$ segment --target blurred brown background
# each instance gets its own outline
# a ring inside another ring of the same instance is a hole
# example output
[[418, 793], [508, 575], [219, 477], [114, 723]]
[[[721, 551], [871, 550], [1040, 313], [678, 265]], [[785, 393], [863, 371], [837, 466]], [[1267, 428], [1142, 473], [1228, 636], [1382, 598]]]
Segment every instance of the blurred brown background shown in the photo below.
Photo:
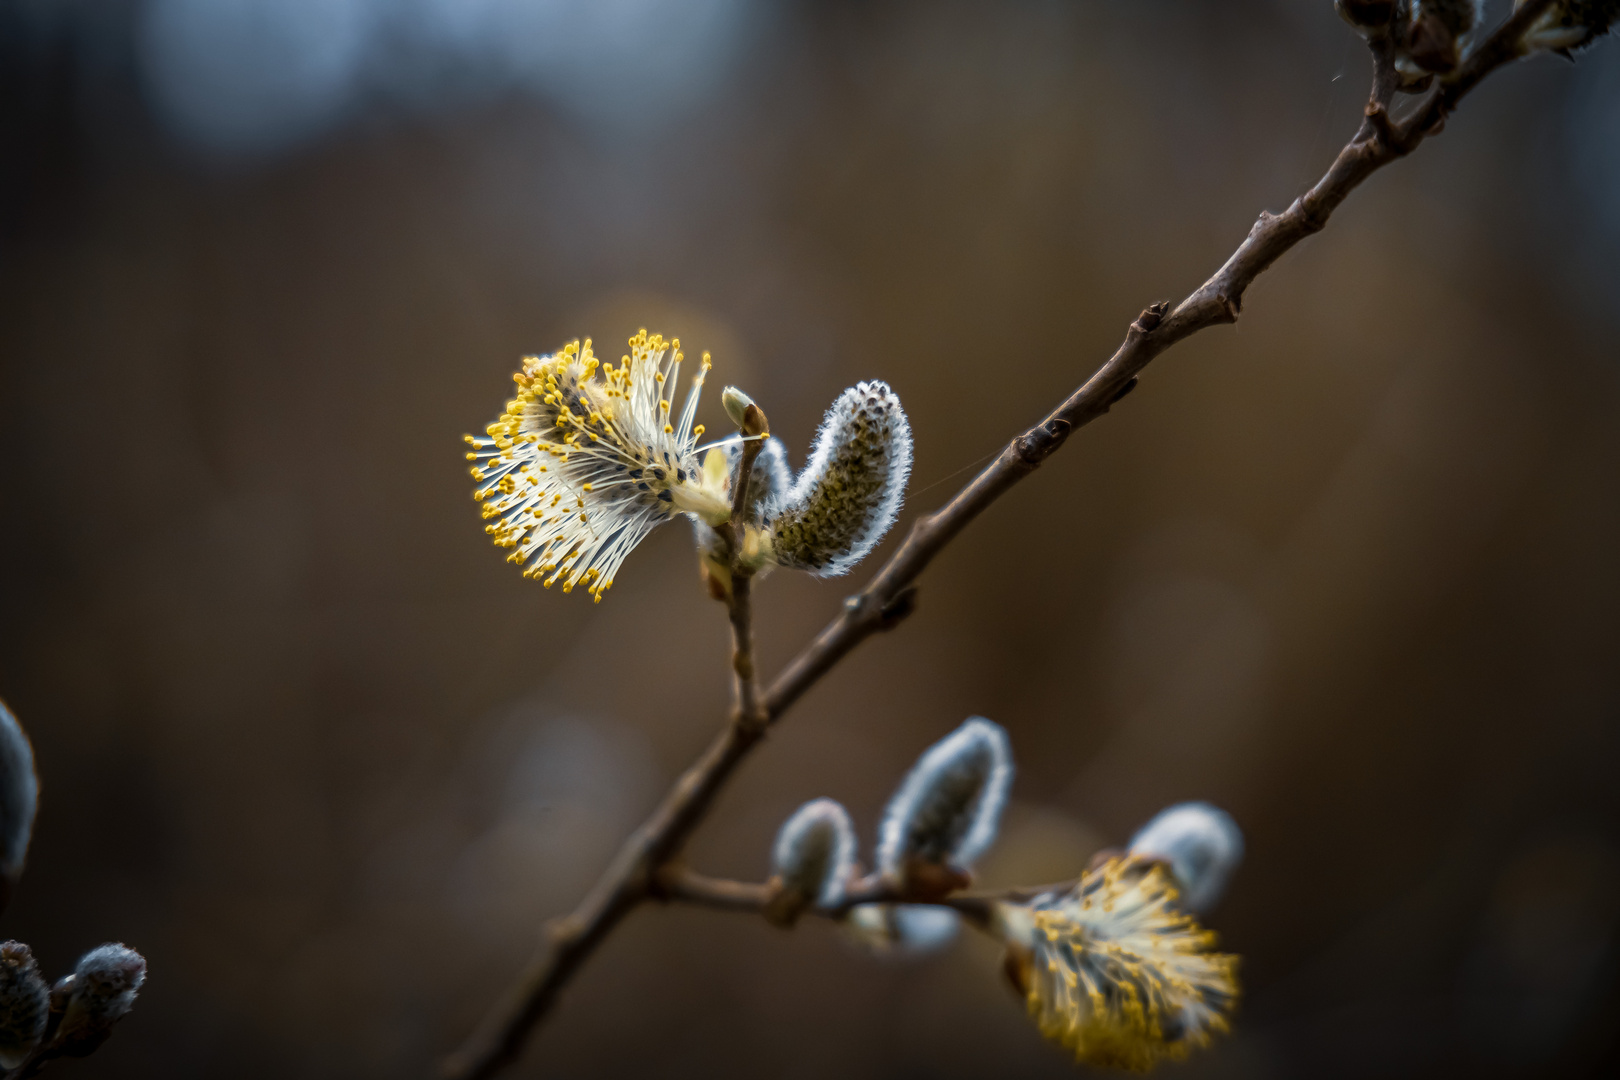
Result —
[[[1184, 295], [1225, 258], [1261, 208], [1281, 209], [1319, 174], [1357, 122], [1369, 65], [1328, 2], [746, 3], [741, 0], [32, 0], [0, 13], [0, 690], [33, 735], [44, 787], [30, 867], [0, 932], [32, 943], [52, 976], [101, 940], [125, 940], [150, 957], [149, 986], [109, 1047], [62, 1076], [425, 1077], [520, 966], [544, 917], [566, 910], [725, 713], [725, 618], [700, 592], [687, 529], [655, 533], [601, 606], [524, 582], [482, 535], [458, 441], [498, 413], [520, 356], [590, 334], [610, 357], [641, 324], [715, 353], [717, 379], [748, 388], [801, 461], [823, 407], [857, 378], [890, 380], [918, 436], [907, 523], [1102, 362], [1146, 302]], [[704, 870], [757, 878], [782, 817], [811, 796], [843, 799], [870, 841], [879, 808], [917, 752], [974, 712], [1007, 726], [1022, 767], [990, 883], [1060, 877], [1174, 800], [1210, 798], [1242, 823], [1250, 854], [1214, 923], [1244, 960], [1247, 997], [1236, 1036], [1170, 1075], [1208, 1077], [1591, 1076], [1615, 1066], [1620, 951], [1620, 304], [1620, 47], [1610, 43], [1571, 65], [1545, 58], [1491, 79], [1436, 142], [1377, 177], [1250, 293], [1241, 325], [1208, 332], [1155, 364], [1134, 396], [993, 509], [925, 575], [917, 617], [865, 647], [801, 704], [729, 791], [693, 851]], [[874, 963], [818, 923], [791, 933], [708, 911], [646, 909], [600, 953], [513, 1076], [1066, 1077], [1075, 1070], [1034, 1032], [977, 938], [915, 965]], [[765, 670], [777, 669], [871, 570], [841, 582], [775, 575], [757, 591]]]

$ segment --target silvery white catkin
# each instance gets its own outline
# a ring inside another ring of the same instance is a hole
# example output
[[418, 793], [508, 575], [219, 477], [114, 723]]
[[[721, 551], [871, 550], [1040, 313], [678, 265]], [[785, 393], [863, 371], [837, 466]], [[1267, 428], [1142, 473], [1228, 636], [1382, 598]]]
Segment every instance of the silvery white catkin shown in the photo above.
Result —
[[1208, 803], [1188, 802], [1169, 807], [1158, 814], [1133, 837], [1128, 848], [1130, 854], [1165, 859], [1181, 889], [1183, 906], [1197, 914], [1207, 913], [1219, 902], [1232, 874], [1243, 858], [1244, 843], [1241, 831], [1230, 815]]
[[74, 973], [58, 981], [52, 995], [62, 1002], [63, 1015], [53, 1045], [59, 1045], [66, 1056], [85, 1056], [99, 1047], [108, 1037], [114, 1024], [129, 1012], [146, 975], [146, 961], [138, 952], [118, 943], [106, 943], [82, 956]]
[[0, 1068], [11, 1069], [21, 1064], [43, 1037], [47, 1024], [50, 1002], [50, 990], [40, 974], [37, 963], [28, 946], [20, 942], [7, 941], [0, 945]]
[[[1608, 32], [1620, 18], [1620, 0], [1561, 0], [1532, 24], [1523, 40], [1531, 48], [1557, 51], [1583, 48]], [[1525, 0], [1516, 0], [1515, 8], [1522, 6]]]
[[952, 942], [960, 931], [961, 917], [952, 909], [931, 905], [865, 904], [854, 908], [842, 924], [850, 939], [872, 955], [894, 957], [916, 957], [937, 951]]
[[1436, 17], [1456, 38], [1461, 38], [1478, 28], [1484, 22], [1484, 0], [1413, 0], [1413, 18]]
[[822, 798], [802, 805], [780, 828], [773, 850], [773, 873], [781, 877], [784, 886], [811, 902], [826, 907], [836, 906], [842, 899], [854, 865], [856, 843], [853, 826], [846, 810], [834, 800]]
[[37, 807], [38, 785], [30, 743], [20, 724], [4, 704], [0, 701], [0, 876], [5, 880], [0, 885], [0, 906], [22, 873]]
[[993, 843], [1014, 772], [1006, 731], [983, 717], [974, 717], [923, 753], [887, 806], [880, 829], [877, 864], [881, 873], [896, 879], [904, 878], [909, 864], [919, 863], [967, 868]]
[[807, 465], [790, 490], [767, 511], [775, 563], [826, 577], [843, 575], [872, 550], [896, 519], [912, 464], [912, 438], [909, 423], [898, 398], [885, 382], [862, 382], [841, 394], [826, 414]]

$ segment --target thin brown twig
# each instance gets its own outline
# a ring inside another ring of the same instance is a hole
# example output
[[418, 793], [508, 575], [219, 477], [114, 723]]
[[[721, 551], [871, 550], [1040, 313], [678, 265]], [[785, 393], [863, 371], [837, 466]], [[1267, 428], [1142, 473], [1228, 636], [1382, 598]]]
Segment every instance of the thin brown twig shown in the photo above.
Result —
[[731, 514], [728, 523], [722, 527], [731, 555], [730, 587], [725, 593], [733, 639], [732, 651], [734, 722], [762, 730], [767, 721], [760, 707], [758, 679], [753, 654], [751, 596], [752, 572], [741, 566], [739, 557], [743, 548], [749, 492], [755, 462], [769, 433], [765, 415], [756, 404], [748, 403], [739, 434], [744, 436], [733, 486]]
[[[829, 907], [811, 906], [804, 913], [835, 920], [844, 919], [854, 907], [876, 903], [904, 903], [909, 905], [945, 907], [958, 911], [980, 926], [987, 922], [990, 905], [996, 901], [1022, 901], [1036, 893], [1026, 889], [927, 897], [909, 897], [899, 893], [876, 875], [853, 882], [838, 905]], [[757, 883], [710, 877], [684, 868], [676, 868], [660, 875], [659, 899], [727, 911], [766, 915], [775, 892], [769, 883]], [[1058, 885], [1041, 887], [1037, 892], [1057, 891], [1072, 887], [1073, 881]]]
[[730, 722], [700, 759], [683, 774], [650, 818], [630, 836], [609, 868], [573, 913], [548, 925], [549, 944], [532, 959], [509, 992], [445, 1066], [453, 1080], [483, 1080], [514, 1059], [559, 992], [592, 951], [636, 904], [660, 892], [654, 876], [678, 853], [736, 767], [774, 722], [849, 652], [872, 634], [893, 627], [911, 611], [915, 580], [949, 542], [994, 501], [1056, 453], [1075, 430], [1101, 417], [1134, 387], [1139, 373], [1158, 355], [1203, 329], [1237, 320], [1246, 288], [1284, 253], [1323, 228], [1334, 211], [1371, 173], [1414, 150], [1426, 137], [1438, 133], [1460, 100], [1490, 72], [1521, 55], [1520, 38], [1531, 23], [1549, 8], [1554, 0], [1528, 0], [1453, 73], [1434, 87], [1406, 121], [1396, 124], [1388, 110], [1398, 84], [1388, 32], [1369, 35], [1375, 74], [1363, 124], [1320, 180], [1279, 215], [1263, 211], [1245, 240], [1218, 271], [1171, 311], [1168, 303], [1153, 304], [1133, 322], [1115, 354], [1041, 422], [1018, 436], [943, 508], [916, 519], [904, 542], [867, 584], [773, 682], [760, 703], [761, 725]]

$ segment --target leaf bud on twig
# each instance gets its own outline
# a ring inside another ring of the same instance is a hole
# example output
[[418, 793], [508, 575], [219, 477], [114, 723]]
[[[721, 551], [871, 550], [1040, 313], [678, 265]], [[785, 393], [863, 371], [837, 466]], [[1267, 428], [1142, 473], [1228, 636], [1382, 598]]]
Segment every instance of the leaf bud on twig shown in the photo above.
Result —
[[976, 716], [930, 748], [919, 759], [887, 806], [881, 826], [877, 856], [877, 870], [907, 893], [922, 899], [937, 898], [969, 884], [971, 864], [993, 843], [1014, 772], [1006, 732], [997, 724]]
[[1165, 861], [1181, 892], [1181, 905], [1189, 911], [1205, 915], [1218, 904], [1233, 873], [1243, 858], [1244, 845], [1241, 831], [1231, 816], [1213, 805], [1202, 802], [1187, 802], [1164, 809], [1142, 828], [1129, 843], [1129, 855]]
[[773, 869], [776, 891], [765, 912], [766, 916], [780, 925], [791, 925], [809, 906], [834, 907], [841, 902], [853, 870], [856, 844], [853, 826], [846, 810], [834, 800], [822, 798], [805, 804], [788, 819], [779, 831], [773, 850]]
[[44, 1035], [50, 1011], [50, 993], [28, 945], [15, 941], [7, 941], [0, 945], [0, 1068], [12, 1069], [23, 1063]]
[[826, 413], [807, 465], [787, 494], [767, 510], [772, 557], [776, 563], [824, 577], [843, 575], [870, 552], [892, 525], [899, 510], [912, 462], [912, 436], [907, 418], [898, 398], [885, 382], [862, 382], [842, 393]]
[[93, 1052], [108, 1038], [115, 1023], [129, 1012], [146, 975], [146, 960], [137, 952], [119, 943], [107, 943], [85, 954], [72, 974], [59, 981], [52, 991], [52, 1010], [60, 1007], [62, 1014], [54, 1044], [65, 1056], [85, 1056]]

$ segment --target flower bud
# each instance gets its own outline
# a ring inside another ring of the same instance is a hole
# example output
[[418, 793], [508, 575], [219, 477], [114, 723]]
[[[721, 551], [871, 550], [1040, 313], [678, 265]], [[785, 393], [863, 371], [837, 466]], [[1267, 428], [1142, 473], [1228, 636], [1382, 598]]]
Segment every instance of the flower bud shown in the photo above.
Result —
[[773, 872], [777, 890], [766, 911], [767, 917], [781, 925], [791, 925], [804, 910], [812, 905], [832, 908], [841, 902], [853, 870], [856, 844], [853, 827], [847, 811], [834, 800], [823, 798], [805, 804], [786, 821], [779, 832], [773, 850]]
[[23, 869], [37, 806], [38, 784], [34, 768], [34, 758], [28, 738], [12, 713], [0, 701], [0, 907], [4, 906]]
[[923, 754], [885, 808], [876, 860], [881, 874], [921, 898], [936, 898], [966, 885], [970, 880], [966, 872], [994, 840], [1014, 772], [1005, 730], [987, 719], [975, 716]]
[[[1585, 47], [1609, 31], [1620, 17], [1620, 0], [1560, 0], [1532, 24], [1524, 36], [1523, 43], [1527, 48], [1566, 53], [1570, 50]], [[1525, 0], [1516, 0], [1515, 8], [1521, 7]]]
[[46, 1030], [50, 1004], [50, 990], [40, 974], [37, 963], [28, 946], [20, 942], [7, 941], [0, 945], [0, 1069], [12, 1069], [21, 1064], [38, 1044]]
[[790, 492], [767, 512], [773, 556], [776, 563], [826, 577], [843, 575], [869, 553], [892, 525], [900, 507], [912, 462], [912, 437], [908, 421], [898, 398], [885, 382], [862, 382], [840, 395], [825, 416], [809, 461]]
[[722, 403], [729, 417], [744, 435], [753, 436], [768, 434], [769, 429], [765, 414], [750, 397], [735, 386], [727, 386], [722, 393]]
[[107, 943], [85, 954], [80, 960], [73, 974], [65, 977], [52, 989], [53, 1008], [60, 1004], [62, 1015], [54, 1043], [64, 1055], [81, 1057], [90, 1054], [108, 1038], [115, 1023], [129, 1012], [146, 975], [146, 961], [140, 954], [122, 944]]
[[961, 917], [949, 908], [925, 905], [885, 904], [864, 904], [854, 908], [842, 924], [848, 937], [864, 950], [876, 956], [900, 958], [918, 957], [938, 951], [952, 942], [960, 931]]
[[1189, 911], [1205, 914], [1218, 904], [1233, 872], [1242, 860], [1244, 847], [1241, 830], [1227, 813], [1207, 803], [1187, 802], [1163, 810], [1138, 832], [1129, 845], [1129, 855], [1166, 861], [1181, 892], [1181, 905]]

